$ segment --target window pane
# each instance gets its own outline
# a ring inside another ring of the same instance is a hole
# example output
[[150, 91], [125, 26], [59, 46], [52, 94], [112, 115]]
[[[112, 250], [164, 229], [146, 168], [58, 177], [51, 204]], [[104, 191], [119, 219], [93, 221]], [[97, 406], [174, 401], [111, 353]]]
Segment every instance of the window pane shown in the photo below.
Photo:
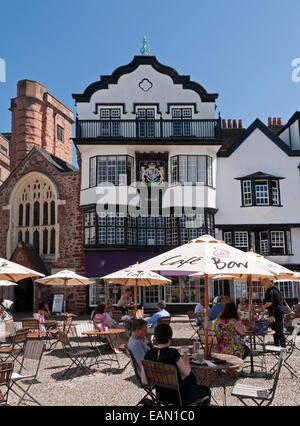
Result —
[[258, 205], [268, 205], [269, 203], [269, 197], [268, 182], [264, 180], [260, 181], [255, 181], [256, 203]]
[[206, 177], [207, 173], [206, 164], [206, 156], [198, 156], [198, 165], [197, 163], [198, 170], [197, 183], [201, 185], [206, 185]]
[[271, 231], [271, 240], [272, 250], [272, 254], [277, 254], [282, 255], [280, 254], [285, 254], [285, 246], [284, 231]]
[[248, 232], [246, 231], [239, 231], [234, 233], [235, 243], [235, 247], [239, 248], [239, 249], [244, 251], [248, 251], [249, 244], [248, 243]]
[[188, 156], [188, 182], [195, 184], [197, 181], [197, 156]]
[[252, 198], [251, 185], [251, 181], [249, 180], [245, 181], [243, 181], [243, 202], [245, 206], [249, 206], [252, 205]]
[[90, 187], [92, 187], [96, 186], [96, 163], [97, 159], [98, 158], [94, 157], [90, 159]]
[[272, 188], [272, 199], [273, 205], [279, 205], [279, 182], [276, 180], [272, 180], [271, 184]]

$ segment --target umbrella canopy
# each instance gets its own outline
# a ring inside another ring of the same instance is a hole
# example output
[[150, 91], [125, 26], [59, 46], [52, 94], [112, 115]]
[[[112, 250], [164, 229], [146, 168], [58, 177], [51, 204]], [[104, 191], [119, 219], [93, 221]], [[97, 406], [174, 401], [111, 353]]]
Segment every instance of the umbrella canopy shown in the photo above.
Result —
[[0, 258], [0, 280], [7, 280], [17, 282], [27, 278], [45, 277], [44, 276], [43, 274], [30, 269], [23, 266], [19, 264], [6, 260], [7, 259]]
[[172, 281], [150, 270], [145, 270], [141, 269], [138, 264], [134, 266], [139, 268], [134, 270], [132, 266], [105, 276], [101, 277], [105, 282], [135, 287], [135, 312], [137, 309], [137, 287], [140, 286], [147, 287], [155, 285], [162, 285], [171, 283]]
[[[194, 272], [199, 272], [193, 276], [205, 277], [205, 309], [206, 315], [204, 324], [205, 338], [205, 356], [208, 357], [208, 276], [224, 275], [237, 276], [243, 275], [248, 277], [255, 276], [264, 277], [274, 279], [278, 278], [278, 269], [275, 268], [258, 261], [256, 256], [249, 256], [244, 252], [226, 244], [222, 241], [216, 239], [209, 235], [204, 235], [196, 239], [190, 241], [186, 244], [181, 246], [141, 263], [138, 267], [144, 269], [148, 269], [156, 271], [173, 270], [177, 270], [187, 271], [187, 276]], [[208, 385], [208, 375], [206, 375], [206, 382]]]
[[15, 283], [10, 281], [4, 280], [0, 280], [0, 287], [7, 287], [12, 286], [16, 286], [19, 285]]
[[[198, 272], [200, 276], [215, 276], [220, 274], [234, 276], [250, 275], [274, 279], [279, 278], [279, 273], [277, 268], [265, 264], [257, 260], [257, 256], [249, 256], [244, 252], [216, 239], [209, 235], [204, 235], [181, 246], [171, 250], [132, 267], [135, 269], [146, 269], [156, 271], [172, 270], [179, 271], [186, 271], [189, 276], [193, 271]], [[196, 274], [192, 276], [199, 276]]]
[[67, 270], [63, 270], [53, 275], [43, 278], [36, 280], [37, 283], [45, 285], [50, 285], [56, 287], [60, 287], [60, 286], [64, 287], [64, 298], [66, 302], [67, 291], [67, 287], [82, 286], [94, 284], [96, 282], [85, 277], [79, 275], [72, 271]]

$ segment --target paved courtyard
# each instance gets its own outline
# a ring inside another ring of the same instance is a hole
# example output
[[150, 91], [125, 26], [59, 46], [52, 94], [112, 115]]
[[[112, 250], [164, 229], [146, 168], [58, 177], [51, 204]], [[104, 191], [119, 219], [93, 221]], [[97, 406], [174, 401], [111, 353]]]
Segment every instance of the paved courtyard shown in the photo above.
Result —
[[[121, 369], [114, 362], [114, 367], [110, 372], [107, 364], [100, 362], [99, 368], [93, 368], [93, 374], [76, 373], [72, 379], [69, 374], [62, 377], [63, 372], [69, 367], [70, 361], [66, 356], [60, 343], [56, 348], [44, 353], [38, 377], [38, 383], [32, 387], [32, 395], [44, 406], [73, 406], [77, 405], [88, 406], [135, 406], [144, 395], [144, 391], [138, 388], [135, 383], [133, 367], [129, 364], [125, 369], [128, 359], [124, 354], [119, 355]], [[292, 378], [289, 372], [283, 367], [281, 373], [275, 398], [273, 402], [273, 406], [293, 406], [300, 405], [300, 383], [299, 379]], [[180, 315], [172, 318], [173, 339], [172, 346], [176, 347], [192, 343], [189, 339], [193, 332], [186, 315]], [[240, 405], [237, 399], [230, 395], [235, 382], [253, 384], [266, 387], [271, 387], [273, 379], [235, 378], [226, 375], [225, 379], [227, 398], [227, 405]], [[213, 398], [212, 404], [223, 405], [223, 390], [220, 379], [216, 374], [211, 374], [210, 379]], [[290, 361], [296, 370], [300, 370], [300, 351], [295, 351]], [[78, 317], [73, 324], [77, 324], [88, 321], [87, 317]], [[12, 406], [16, 403], [16, 397], [11, 392], [9, 401]], [[269, 369], [274, 363], [274, 358], [270, 355], [267, 359]], [[300, 335], [296, 346], [300, 349]], [[72, 344], [77, 345], [76, 340], [72, 339]]]

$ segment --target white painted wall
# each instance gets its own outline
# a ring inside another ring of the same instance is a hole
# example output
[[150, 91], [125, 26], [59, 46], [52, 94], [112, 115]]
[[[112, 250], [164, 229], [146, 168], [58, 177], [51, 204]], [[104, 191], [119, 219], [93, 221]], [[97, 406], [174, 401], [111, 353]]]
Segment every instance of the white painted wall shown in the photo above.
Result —
[[[257, 128], [240, 146], [232, 155], [226, 158], [218, 158], [217, 179], [217, 207], [219, 210], [216, 216], [216, 224], [257, 224], [300, 223], [300, 175], [298, 167], [299, 163], [299, 157], [290, 157], [278, 147]], [[285, 179], [280, 180], [280, 190], [282, 207], [241, 207], [242, 203], [241, 196], [241, 185], [239, 180], [235, 180], [235, 178], [242, 177], [258, 171], [264, 172], [275, 176], [284, 177]]]
[[[151, 65], [140, 65], [136, 70], [119, 78], [118, 84], [110, 84], [108, 89], [103, 89], [98, 91], [93, 94], [89, 103], [77, 103], [78, 120], [93, 120], [98, 118], [95, 114], [95, 105], [98, 103], [125, 103], [127, 114], [122, 115], [122, 119], [133, 119], [137, 116], [133, 114], [133, 103], [152, 103], [154, 104], [159, 103], [162, 114], [162, 118], [167, 119], [172, 118], [166, 113], [167, 109], [167, 103], [197, 103], [198, 114], [193, 114], [193, 119], [215, 119], [215, 102], [202, 102], [199, 95], [195, 91], [187, 89], [183, 89], [181, 84], [174, 84], [172, 78], [155, 70]], [[143, 91], [138, 85], [146, 77], [154, 86], [147, 92]]]

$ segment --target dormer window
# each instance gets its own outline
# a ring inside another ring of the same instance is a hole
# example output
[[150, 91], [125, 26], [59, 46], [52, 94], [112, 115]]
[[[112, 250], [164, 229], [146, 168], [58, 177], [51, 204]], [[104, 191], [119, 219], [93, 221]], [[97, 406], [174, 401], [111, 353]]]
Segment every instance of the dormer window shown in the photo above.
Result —
[[191, 136], [191, 125], [192, 113], [192, 109], [190, 108], [173, 108], [172, 110], [173, 128], [173, 137], [187, 136]]
[[277, 177], [260, 172], [243, 177], [237, 179], [241, 181], [242, 201], [242, 207], [261, 206], [281, 206], [280, 191], [280, 186], [279, 181], [284, 178], [280, 177]]
[[121, 111], [118, 107], [118, 109], [114, 108], [106, 108], [104, 109], [100, 109], [100, 136], [105, 137], [119, 137], [120, 135], [120, 125]]

